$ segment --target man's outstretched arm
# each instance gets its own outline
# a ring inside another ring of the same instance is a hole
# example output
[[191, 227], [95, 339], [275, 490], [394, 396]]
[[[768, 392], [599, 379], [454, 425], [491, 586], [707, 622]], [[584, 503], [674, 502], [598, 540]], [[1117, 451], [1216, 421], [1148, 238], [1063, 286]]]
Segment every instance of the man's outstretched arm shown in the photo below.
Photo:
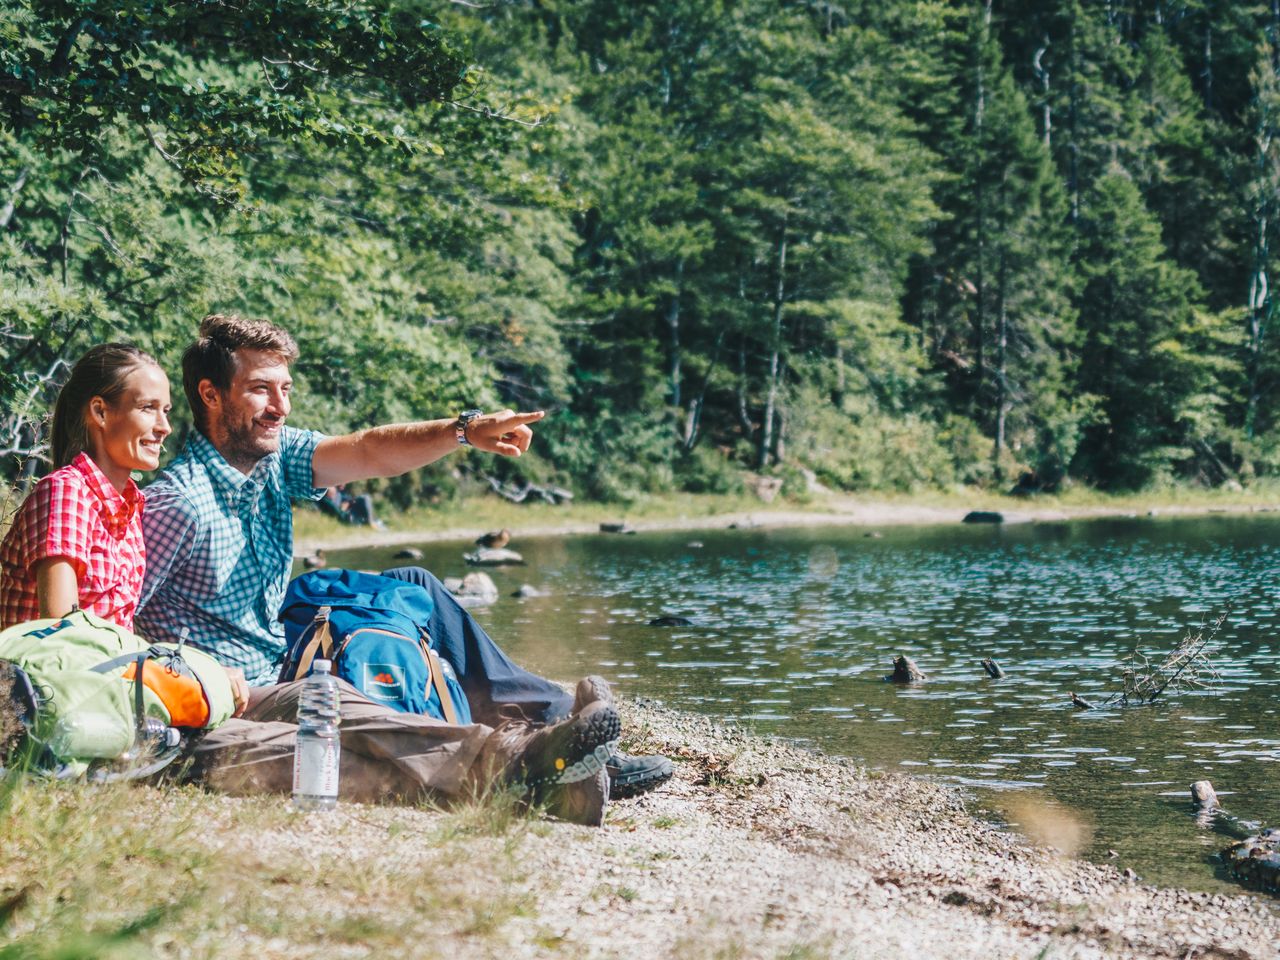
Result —
[[[392, 477], [428, 464], [444, 457], [458, 447], [455, 418], [380, 426], [345, 435], [325, 438], [317, 445], [312, 459], [313, 483], [317, 488], [377, 477]], [[529, 425], [543, 418], [545, 412], [515, 412], [510, 409], [476, 416], [466, 426], [466, 439], [475, 448], [500, 455], [517, 457], [528, 450], [533, 435]]]

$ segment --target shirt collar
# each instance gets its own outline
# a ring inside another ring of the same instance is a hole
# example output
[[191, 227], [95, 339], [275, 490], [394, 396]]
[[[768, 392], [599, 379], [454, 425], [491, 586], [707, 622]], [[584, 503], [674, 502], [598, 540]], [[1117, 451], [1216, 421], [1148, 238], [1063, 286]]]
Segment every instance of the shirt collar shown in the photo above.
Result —
[[138, 513], [142, 506], [143, 496], [132, 476], [128, 479], [123, 491], [117, 491], [94, 460], [86, 452], [81, 452], [71, 462], [70, 466], [80, 474], [99, 501], [101, 514], [105, 524], [115, 534], [121, 534]]
[[200, 431], [194, 430], [186, 443], [191, 456], [205, 467], [216, 493], [230, 504], [249, 496], [255, 496], [262, 488], [271, 472], [273, 460], [279, 458], [279, 452], [274, 452], [258, 462], [248, 475], [230, 465], [209, 440]]

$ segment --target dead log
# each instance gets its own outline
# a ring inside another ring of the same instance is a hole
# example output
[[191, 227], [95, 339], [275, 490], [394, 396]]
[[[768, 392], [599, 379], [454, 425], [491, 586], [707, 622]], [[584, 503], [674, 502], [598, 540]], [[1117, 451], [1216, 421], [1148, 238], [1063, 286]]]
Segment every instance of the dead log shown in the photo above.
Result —
[[925, 681], [927, 677], [910, 658], [900, 654], [893, 662], [893, 672], [883, 678], [887, 681], [898, 683], [909, 684]]
[[988, 676], [993, 679], [1000, 679], [1005, 677], [1005, 673], [996, 661], [990, 658], [984, 658], [981, 662], [982, 667]]

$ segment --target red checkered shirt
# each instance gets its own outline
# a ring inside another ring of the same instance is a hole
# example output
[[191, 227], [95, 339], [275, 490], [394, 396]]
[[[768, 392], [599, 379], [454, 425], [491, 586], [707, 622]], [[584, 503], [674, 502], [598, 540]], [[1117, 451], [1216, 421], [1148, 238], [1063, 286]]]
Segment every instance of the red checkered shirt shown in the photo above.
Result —
[[117, 492], [94, 461], [83, 452], [69, 464], [42, 478], [21, 506], [0, 548], [0, 628], [39, 618], [35, 565], [45, 558], [61, 558], [71, 563], [77, 576], [80, 608], [130, 629], [141, 590], [145, 566], [145, 549], [141, 521], [142, 493], [131, 478], [122, 493]]

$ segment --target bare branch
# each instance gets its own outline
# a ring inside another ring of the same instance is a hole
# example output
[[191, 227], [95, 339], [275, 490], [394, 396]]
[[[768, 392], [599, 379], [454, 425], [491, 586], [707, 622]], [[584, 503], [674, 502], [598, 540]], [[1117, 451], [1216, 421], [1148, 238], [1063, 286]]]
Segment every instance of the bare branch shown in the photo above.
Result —
[[19, 173], [17, 179], [10, 189], [10, 197], [7, 203], [0, 211], [0, 229], [5, 229], [11, 220], [15, 211], [17, 198], [27, 181], [29, 173], [29, 168], [23, 168]]

